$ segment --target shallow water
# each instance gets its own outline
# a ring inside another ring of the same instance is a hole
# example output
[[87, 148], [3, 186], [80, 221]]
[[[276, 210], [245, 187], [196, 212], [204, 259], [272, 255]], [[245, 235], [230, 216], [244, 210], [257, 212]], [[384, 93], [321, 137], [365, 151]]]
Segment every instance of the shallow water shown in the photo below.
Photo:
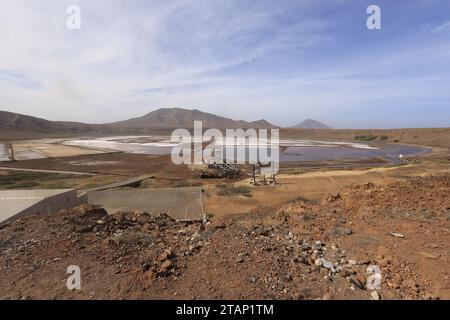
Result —
[[280, 161], [285, 162], [312, 161], [321, 161], [345, 159], [363, 159], [376, 157], [380, 157], [398, 163], [400, 155], [406, 157], [415, 156], [429, 151], [428, 148], [419, 147], [404, 145], [396, 145], [384, 144], [375, 149], [364, 149], [349, 147], [288, 147], [284, 152], [280, 154]]
[[[400, 161], [398, 156], [403, 155], [404, 157], [413, 156], [429, 151], [428, 148], [419, 147], [396, 144], [374, 143], [370, 144], [351, 142], [339, 142], [304, 140], [292, 140], [280, 140], [280, 145], [286, 148], [280, 151], [280, 162], [326, 161], [346, 159], [364, 159], [376, 157], [380, 157], [395, 163]], [[64, 144], [76, 146], [117, 151], [153, 155], [159, 155], [170, 154], [173, 147], [180, 144], [171, 142], [167, 137], [147, 136], [125, 136], [123, 137], [108, 137], [93, 139], [64, 141]], [[216, 150], [220, 151], [223, 148], [221, 153], [228, 162], [234, 162], [227, 155], [226, 149], [234, 145], [226, 139], [216, 141]], [[252, 145], [245, 148], [245, 154], [244, 158], [248, 158], [249, 150], [255, 150], [258, 145]], [[237, 141], [236, 145], [242, 145], [244, 141]], [[241, 163], [243, 159], [239, 159]]]
[[104, 150], [117, 151], [129, 153], [145, 154], [152, 155], [159, 155], [170, 154], [172, 149], [176, 144], [162, 144], [161, 142], [149, 143], [142, 143], [130, 142], [125, 139], [121, 141], [116, 137], [109, 140], [103, 138], [88, 140], [72, 140], [63, 142], [66, 145], [91, 148]]

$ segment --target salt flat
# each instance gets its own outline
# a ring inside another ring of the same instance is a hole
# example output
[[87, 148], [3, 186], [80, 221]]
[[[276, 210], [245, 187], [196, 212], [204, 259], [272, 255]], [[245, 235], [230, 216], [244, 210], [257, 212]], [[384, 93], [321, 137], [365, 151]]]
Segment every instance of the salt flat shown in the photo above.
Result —
[[9, 150], [6, 144], [4, 143], [0, 143], [0, 161], [8, 161], [10, 160], [9, 155]]

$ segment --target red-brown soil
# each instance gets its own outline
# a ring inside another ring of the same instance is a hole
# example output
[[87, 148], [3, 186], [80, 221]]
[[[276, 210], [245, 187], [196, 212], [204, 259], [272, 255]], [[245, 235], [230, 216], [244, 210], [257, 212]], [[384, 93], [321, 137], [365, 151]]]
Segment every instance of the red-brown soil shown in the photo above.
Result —
[[[384, 299], [450, 299], [449, 273], [450, 213], [450, 175], [442, 175], [437, 177], [413, 178], [384, 185], [365, 184], [348, 187], [338, 195], [331, 195], [319, 202], [299, 200], [275, 208], [267, 207], [256, 209], [252, 212], [213, 219], [204, 226], [200, 223], [176, 222], [165, 216], [153, 218], [143, 213], [127, 213], [109, 216], [102, 210], [85, 207], [64, 211], [52, 216], [31, 216], [4, 226], [0, 230], [0, 299], [71, 299], [134, 299], [214, 299], [369, 299], [373, 297]], [[66, 267], [77, 264], [81, 269], [81, 290], [72, 291], [66, 288]], [[379, 266], [382, 276], [381, 289], [376, 293], [366, 288], [368, 265]]]

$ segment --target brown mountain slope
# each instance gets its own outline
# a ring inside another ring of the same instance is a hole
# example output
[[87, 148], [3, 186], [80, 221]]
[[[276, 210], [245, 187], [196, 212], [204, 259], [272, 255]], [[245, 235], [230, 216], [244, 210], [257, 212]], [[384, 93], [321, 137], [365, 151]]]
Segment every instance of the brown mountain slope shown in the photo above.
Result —
[[67, 132], [72, 132], [74, 133], [81, 132], [93, 131], [99, 126], [75, 122], [55, 121], [51, 121], [40, 118], [5, 111], [0, 111], [0, 132], [27, 132], [44, 133]]
[[31, 132], [42, 133], [71, 132], [75, 133], [79, 132], [100, 131], [104, 132], [127, 131], [140, 131], [143, 129], [157, 129], [192, 128], [194, 121], [203, 121], [203, 127], [214, 128], [239, 128], [260, 127], [269, 128], [274, 126], [265, 120], [261, 120], [253, 122], [248, 122], [240, 120], [235, 120], [196, 110], [190, 110], [178, 108], [163, 108], [151, 112], [144, 116], [123, 121], [104, 124], [88, 124], [76, 122], [56, 121], [51, 121], [44, 119], [15, 113], [6, 111], [0, 111], [0, 132]]
[[6, 111], [0, 111], [0, 140], [17, 139], [25, 139], [52, 136], [63, 136], [77, 134], [102, 135], [103, 134], [169, 134], [174, 128], [192, 128], [195, 120], [202, 120], [204, 128], [216, 128], [220, 129], [231, 128], [273, 128], [274, 126], [265, 120], [261, 120], [253, 122], [248, 122], [240, 120], [235, 120], [196, 110], [190, 110], [178, 108], [163, 108], [151, 112], [144, 116], [114, 123], [98, 124], [88, 124], [76, 122], [58, 121], [53, 121]]
[[240, 120], [235, 120], [196, 110], [190, 110], [179, 108], [161, 108], [141, 117], [131, 119], [110, 124], [110, 126], [117, 127], [128, 128], [132, 127], [137, 128], [192, 128], [195, 121], [203, 121], [203, 128], [217, 128], [221, 129], [228, 128], [247, 128], [254, 127], [269, 128], [276, 127], [265, 120], [261, 120], [253, 122], [248, 122]]

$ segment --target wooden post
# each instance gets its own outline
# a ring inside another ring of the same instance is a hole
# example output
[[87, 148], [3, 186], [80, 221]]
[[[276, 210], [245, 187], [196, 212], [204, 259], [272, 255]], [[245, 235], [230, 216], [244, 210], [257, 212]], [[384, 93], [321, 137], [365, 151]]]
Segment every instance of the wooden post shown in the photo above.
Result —
[[15, 161], [14, 152], [13, 145], [12, 143], [8, 143], [9, 148], [10, 152], [10, 159], [11, 161]]
[[252, 164], [252, 181], [255, 186], [256, 184], [256, 168], [255, 164]]

